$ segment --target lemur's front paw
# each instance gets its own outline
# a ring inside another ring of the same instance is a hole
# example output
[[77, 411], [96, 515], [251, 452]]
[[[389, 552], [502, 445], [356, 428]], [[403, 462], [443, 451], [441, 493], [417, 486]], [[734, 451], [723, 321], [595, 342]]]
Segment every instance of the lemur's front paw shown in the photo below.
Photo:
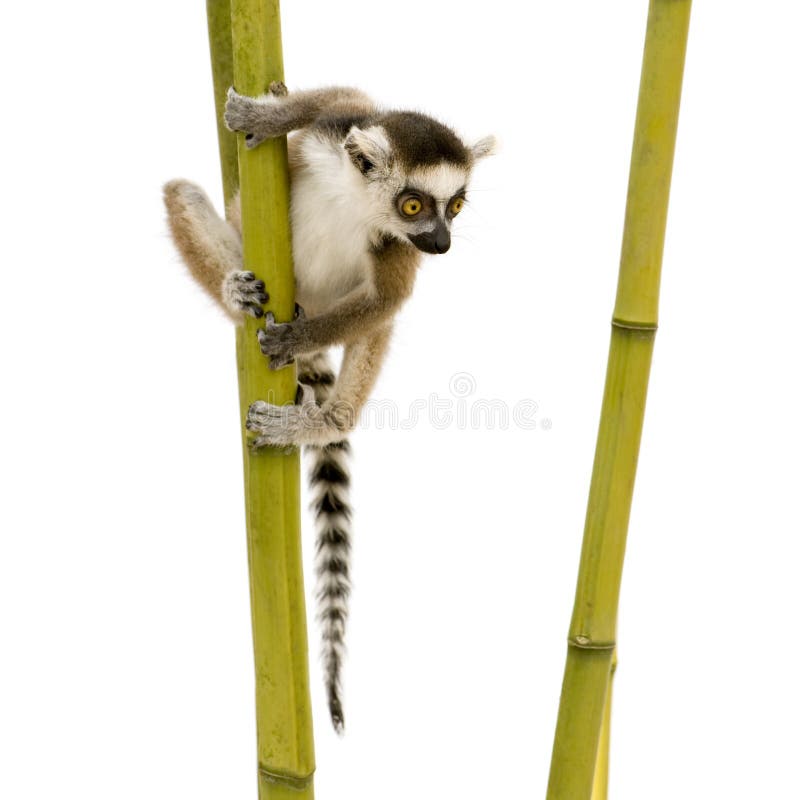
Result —
[[256, 449], [267, 446], [298, 446], [305, 443], [313, 431], [324, 428], [324, 417], [321, 409], [316, 403], [313, 389], [302, 383], [298, 385], [298, 397], [295, 405], [276, 405], [262, 401], [255, 401], [249, 408], [246, 420], [246, 429], [255, 436], [249, 440], [250, 446]]
[[283, 115], [280, 99], [289, 93], [283, 82], [273, 82], [267, 95], [257, 98], [240, 95], [232, 87], [228, 90], [224, 116], [225, 125], [233, 132], [244, 132], [246, 147], [254, 148], [265, 140], [279, 135], [284, 132]]
[[295, 321], [288, 323], [276, 323], [272, 312], [268, 312], [265, 318], [266, 327], [257, 331], [257, 335], [261, 351], [266, 356], [270, 357], [270, 369], [276, 370], [292, 363], [297, 348], [303, 339], [303, 325], [305, 318], [301, 308], [297, 306]]
[[261, 318], [264, 314], [262, 306], [268, 302], [269, 296], [265, 289], [264, 282], [257, 279], [253, 272], [234, 270], [227, 274], [223, 280], [222, 291], [223, 301], [226, 307], [234, 313], [241, 312], [256, 318]]

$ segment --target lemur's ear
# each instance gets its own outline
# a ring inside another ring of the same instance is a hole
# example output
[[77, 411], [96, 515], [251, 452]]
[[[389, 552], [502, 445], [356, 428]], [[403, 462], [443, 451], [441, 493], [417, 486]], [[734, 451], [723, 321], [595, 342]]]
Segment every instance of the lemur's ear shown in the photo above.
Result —
[[354, 125], [350, 130], [344, 142], [344, 146], [354, 165], [365, 175], [387, 173], [391, 166], [392, 160], [391, 147], [385, 132], [381, 126], [374, 126], [363, 130]]
[[474, 160], [477, 161], [487, 156], [493, 155], [496, 151], [497, 143], [495, 137], [490, 135], [482, 138], [473, 144], [470, 148], [471, 153]]

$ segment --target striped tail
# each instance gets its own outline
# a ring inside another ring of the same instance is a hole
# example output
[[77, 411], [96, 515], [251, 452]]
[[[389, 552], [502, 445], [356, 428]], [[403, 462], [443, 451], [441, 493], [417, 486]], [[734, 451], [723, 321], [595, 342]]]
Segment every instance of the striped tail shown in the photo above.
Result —
[[[322, 658], [329, 709], [334, 729], [341, 734], [345, 728], [341, 694], [341, 673], [345, 650], [344, 640], [350, 590], [351, 509], [348, 496], [350, 478], [346, 462], [351, 449], [347, 440], [322, 446], [307, 446], [306, 452], [310, 459], [310, 483], [312, 494], [312, 507], [316, 521], [316, 591], [318, 606], [317, 616], [322, 633]], [[335, 376], [326, 357], [322, 354], [298, 358], [298, 380], [314, 389], [316, 402], [320, 404], [326, 399], [335, 380]]]
[[349, 476], [345, 461], [350, 448], [347, 441], [309, 449], [312, 457], [310, 478], [313, 494], [312, 506], [316, 514], [317, 539], [316, 546], [316, 565], [318, 616], [322, 633], [322, 653], [329, 709], [334, 728], [340, 735], [345, 727], [341, 697], [341, 671], [345, 650], [344, 640], [350, 590], [350, 568], [349, 564], [351, 541], [350, 521], [351, 511], [348, 498]]

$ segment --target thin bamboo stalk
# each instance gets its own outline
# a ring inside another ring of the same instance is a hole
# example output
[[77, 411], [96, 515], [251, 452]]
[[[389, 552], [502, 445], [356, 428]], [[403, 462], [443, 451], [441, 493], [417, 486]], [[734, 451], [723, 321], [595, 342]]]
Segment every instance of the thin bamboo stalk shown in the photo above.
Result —
[[223, 116], [228, 88], [233, 85], [233, 62], [230, 0], [207, 0], [206, 6], [216, 119], [220, 163], [222, 178], [224, 198], [226, 209], [239, 187], [239, 175], [238, 148], [236, 136], [225, 127]]
[[616, 650], [613, 658], [603, 713], [599, 743], [593, 781], [591, 800], [607, 800], [608, 796], [610, 751], [611, 717], [614, 679], [616, 668]]
[[690, 12], [691, 0], [650, 0], [628, 192], [622, 252], [604, 395], [588, 504], [580, 566], [547, 793], [548, 800], [587, 800], [591, 797], [605, 710], [610, 714], [609, 680], [615, 646], [618, 603], [625, 545], [641, 435], [650, 367], [657, 323], [661, 264]]
[[[244, 477], [253, 639], [255, 656], [258, 793], [260, 800], [313, 800], [314, 747], [309, 688], [306, 619], [300, 539], [299, 486], [299, 453], [273, 449], [250, 451], [243, 426]], [[264, 94], [271, 81], [283, 79], [279, 0], [208, 0], [207, 7], [224, 191], [227, 202], [240, 184], [241, 190], [244, 263], [269, 286], [270, 308], [278, 321], [289, 321], [294, 314], [294, 293], [288, 213], [288, 164], [285, 138], [269, 141], [250, 151], [223, 127], [221, 119], [227, 87], [233, 85], [243, 94]], [[270, 372], [256, 341], [257, 320], [248, 320], [236, 330], [241, 420], [254, 399], [281, 404], [294, 402], [297, 371], [292, 367]]]

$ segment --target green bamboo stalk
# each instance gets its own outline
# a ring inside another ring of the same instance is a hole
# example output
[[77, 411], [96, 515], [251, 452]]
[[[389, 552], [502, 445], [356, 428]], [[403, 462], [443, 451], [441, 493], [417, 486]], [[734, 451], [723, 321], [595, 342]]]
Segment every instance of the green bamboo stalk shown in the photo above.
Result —
[[609, 680], [616, 639], [617, 611], [625, 545], [641, 435], [649, 374], [657, 322], [661, 264], [690, 12], [691, 0], [650, 0], [628, 192], [622, 252], [604, 395], [588, 504], [581, 559], [547, 793], [548, 800], [587, 800], [591, 797], [604, 714], [610, 714]]
[[[252, 622], [255, 661], [258, 786], [259, 800], [312, 800], [315, 763], [308, 671], [308, 648], [300, 539], [299, 486], [299, 453], [272, 449], [250, 451], [243, 425], [244, 476]], [[285, 138], [270, 140], [251, 151], [224, 128], [221, 121], [226, 89], [233, 84], [244, 95], [264, 94], [272, 80], [283, 80], [279, 0], [207, 0], [209, 30], [224, 191], [227, 203], [239, 184], [241, 190], [244, 263], [269, 286], [270, 308], [278, 321], [290, 321], [294, 312], [294, 282], [290, 248], [288, 163]], [[241, 420], [254, 399], [281, 404], [294, 402], [297, 373], [294, 366], [271, 372], [256, 342], [257, 321], [248, 319], [236, 333]]]
[[613, 658], [603, 713], [599, 743], [593, 781], [591, 800], [607, 800], [608, 796], [610, 749], [611, 715], [614, 678], [617, 658], [616, 651]]
[[226, 209], [239, 187], [239, 175], [238, 148], [236, 136], [225, 127], [223, 116], [228, 88], [233, 85], [233, 63], [230, 0], [207, 0], [206, 6], [213, 84], [220, 164], [222, 176], [224, 199]]

